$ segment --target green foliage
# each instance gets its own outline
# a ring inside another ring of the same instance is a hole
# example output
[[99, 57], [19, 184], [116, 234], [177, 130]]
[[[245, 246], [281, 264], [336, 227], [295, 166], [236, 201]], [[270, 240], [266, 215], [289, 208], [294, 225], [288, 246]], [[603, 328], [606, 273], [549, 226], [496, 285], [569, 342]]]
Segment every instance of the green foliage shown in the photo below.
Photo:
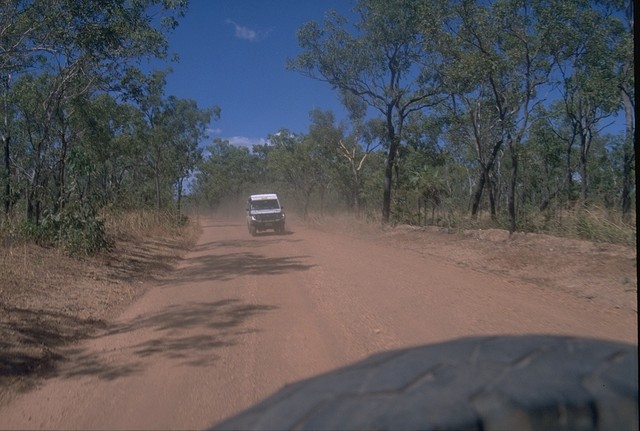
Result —
[[112, 245], [112, 241], [107, 237], [104, 221], [98, 217], [94, 209], [87, 205], [80, 204], [70, 207], [58, 212], [45, 212], [40, 223], [26, 222], [23, 228], [23, 233], [28, 237], [43, 245], [60, 247], [72, 255], [86, 255], [109, 249]]
[[[298, 32], [298, 41], [303, 51], [297, 58], [288, 62], [288, 67], [312, 78], [327, 82], [342, 93], [353, 93], [382, 116], [386, 124], [384, 140], [387, 150], [382, 212], [383, 221], [389, 222], [393, 178], [392, 171], [398, 151], [403, 139], [403, 127], [408, 116], [413, 112], [431, 107], [439, 103], [441, 94], [434, 70], [427, 66], [430, 62], [426, 33], [420, 30], [425, 21], [431, 23], [439, 21], [441, 11], [435, 3], [420, 3], [409, 0], [370, 0], [358, 2], [356, 9], [358, 20], [354, 25], [357, 32], [350, 31], [345, 18], [335, 13], [328, 14], [322, 26], [315, 22], [308, 22]], [[354, 105], [345, 99], [348, 107]], [[415, 78], [418, 69], [419, 80]]]
[[281, 130], [279, 133], [270, 137], [273, 147], [267, 158], [267, 167], [278, 183], [287, 188], [290, 193], [294, 195], [300, 212], [305, 218], [308, 214], [310, 202], [314, 192], [327, 186], [326, 171], [321, 149], [312, 139], [294, 135], [286, 130]]
[[195, 177], [195, 181], [192, 185], [192, 193], [203, 205], [214, 208], [226, 201], [240, 202], [251, 190], [252, 186], [269, 182], [263, 166], [265, 162], [256, 155], [250, 153], [249, 149], [232, 146], [228, 141], [215, 140], [213, 144], [207, 147], [206, 154], [198, 165]]
[[60, 247], [74, 254], [93, 253], [109, 247], [103, 222], [96, 214], [101, 208], [171, 208], [177, 221], [183, 220], [179, 210], [183, 184], [200, 158], [198, 144], [205, 136], [205, 129], [210, 120], [219, 116], [219, 109], [201, 109], [193, 101], [164, 96], [164, 78], [167, 71], [153, 71], [146, 76], [136, 67], [145, 58], [165, 58], [167, 51], [166, 33], [175, 28], [187, 5], [187, 0], [137, 0], [132, 2], [113, 0], [79, 2], [70, 0], [4, 2], [0, 19], [1, 48], [0, 52], [0, 116], [0, 136], [3, 146], [0, 173], [0, 193], [6, 219], [24, 220], [23, 231], [29, 237], [43, 244]]

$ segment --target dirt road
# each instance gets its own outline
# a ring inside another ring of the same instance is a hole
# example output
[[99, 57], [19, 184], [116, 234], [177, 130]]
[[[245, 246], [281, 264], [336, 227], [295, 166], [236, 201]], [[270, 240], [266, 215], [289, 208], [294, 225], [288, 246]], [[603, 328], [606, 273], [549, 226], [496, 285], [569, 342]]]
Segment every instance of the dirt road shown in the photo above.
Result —
[[291, 226], [286, 235], [265, 234], [250, 238], [243, 223], [203, 219], [203, 232], [196, 247], [167, 279], [149, 288], [148, 293], [95, 337], [66, 351], [67, 359], [41, 387], [18, 398], [0, 412], [0, 429], [191, 429], [207, 427], [251, 405], [287, 384], [350, 363], [381, 350], [437, 342], [470, 335], [505, 334], [571, 334], [637, 343], [637, 311], [609, 306], [604, 302], [580, 300], [570, 294], [465, 268], [411, 249], [385, 246], [382, 242]]

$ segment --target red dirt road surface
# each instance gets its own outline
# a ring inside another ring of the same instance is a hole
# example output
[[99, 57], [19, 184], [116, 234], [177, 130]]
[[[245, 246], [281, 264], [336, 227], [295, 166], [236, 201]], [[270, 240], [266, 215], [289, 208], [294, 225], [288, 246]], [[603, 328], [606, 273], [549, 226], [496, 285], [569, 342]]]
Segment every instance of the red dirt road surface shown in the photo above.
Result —
[[241, 221], [204, 220], [200, 241], [170, 276], [149, 288], [147, 293], [93, 338], [69, 348], [66, 359], [40, 387], [19, 397], [0, 411], [0, 429], [196, 429], [210, 426], [262, 400], [282, 386], [359, 360], [379, 351], [444, 341], [471, 335], [514, 334], [566, 334], [637, 343], [637, 310], [634, 303], [622, 307], [605, 300], [579, 298], [573, 293], [461, 266], [434, 255], [355, 235], [342, 235], [291, 225], [285, 235], [266, 233], [252, 238]]

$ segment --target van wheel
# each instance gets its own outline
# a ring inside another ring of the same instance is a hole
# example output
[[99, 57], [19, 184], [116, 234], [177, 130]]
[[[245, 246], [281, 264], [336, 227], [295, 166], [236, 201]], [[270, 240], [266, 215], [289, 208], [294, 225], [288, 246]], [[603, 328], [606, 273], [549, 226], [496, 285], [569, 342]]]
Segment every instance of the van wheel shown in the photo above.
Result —
[[380, 353], [353, 365], [289, 385], [254, 407], [217, 425], [214, 429], [468, 429], [484, 430], [503, 429], [534, 429], [593, 430], [638, 429], [638, 355], [637, 346], [614, 342], [572, 337], [532, 336], [471, 337], [437, 344]]

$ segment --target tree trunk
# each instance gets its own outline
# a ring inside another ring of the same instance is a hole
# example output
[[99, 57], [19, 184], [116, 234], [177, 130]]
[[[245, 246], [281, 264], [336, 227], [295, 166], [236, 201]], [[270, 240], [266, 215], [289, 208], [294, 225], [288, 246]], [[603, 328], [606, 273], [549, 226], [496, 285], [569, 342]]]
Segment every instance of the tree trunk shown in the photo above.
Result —
[[178, 224], [180, 222], [181, 214], [181, 203], [183, 184], [184, 178], [180, 178], [178, 179], [177, 188], [177, 220]]
[[361, 217], [361, 204], [360, 191], [361, 183], [359, 170], [355, 166], [355, 159], [352, 165], [352, 169], [354, 177], [354, 181], [352, 193], [352, 197], [354, 206], [356, 210], [356, 216], [359, 220]]
[[621, 91], [625, 112], [625, 119], [626, 123], [625, 132], [625, 139], [623, 149], [623, 170], [622, 205], [622, 212], [623, 220], [629, 221], [631, 208], [633, 178], [632, 174], [633, 168], [633, 163], [635, 158], [634, 115], [632, 103], [631, 99], [626, 91]]
[[503, 143], [502, 139], [495, 141], [491, 154], [487, 163], [483, 163], [480, 151], [480, 146], [477, 144], [478, 150], [478, 161], [481, 167], [481, 173], [478, 185], [475, 192], [472, 207], [472, 218], [476, 220], [483, 191], [485, 185], [490, 188], [490, 201], [492, 218], [494, 217], [496, 212], [494, 195], [491, 189], [491, 185], [490, 172], [492, 169], [498, 154]]
[[511, 233], [515, 232], [517, 227], [516, 216], [516, 192], [518, 168], [518, 162], [517, 143], [512, 142], [510, 137], [509, 139], [509, 147], [511, 155], [511, 174], [509, 191], [508, 202], [509, 226], [509, 232]]
[[4, 104], [3, 109], [4, 113], [2, 138], [4, 151], [4, 195], [3, 199], [4, 205], [5, 215], [8, 216], [12, 210], [13, 202], [11, 182], [11, 163], [10, 158], [11, 142], [11, 138], [9, 130], [9, 119], [8, 102], [10, 75], [5, 75], [3, 81], [3, 90], [4, 94], [3, 100]]
[[160, 175], [159, 170], [156, 165], [155, 174], [155, 178], [156, 198], [156, 209], [159, 211], [161, 208], [161, 203], [160, 182]]
[[310, 186], [306, 191], [305, 195], [304, 193], [303, 219], [306, 220], [308, 219], [309, 211], [309, 207], [311, 199], [311, 196], [314, 186]]
[[566, 191], [567, 205], [571, 204], [573, 197], [572, 189], [573, 187], [573, 174], [571, 164], [572, 148], [573, 144], [573, 140], [572, 138], [567, 146], [566, 157], [566, 173], [567, 185]]
[[494, 220], [497, 218], [496, 201], [495, 194], [496, 196], [495, 187], [495, 181], [492, 182], [490, 172], [487, 171], [486, 175], [487, 175], [486, 183], [487, 185], [489, 194], [490, 212], [491, 219]]
[[495, 219], [497, 215], [495, 193], [491, 178], [490, 171], [486, 166], [482, 166], [477, 188], [473, 198], [471, 215], [474, 220], [476, 219], [484, 188], [487, 187], [489, 195], [490, 213], [492, 219]]
[[66, 159], [68, 152], [68, 142], [63, 132], [60, 137], [61, 141], [61, 152], [58, 164], [59, 165], [58, 174], [58, 184], [57, 199], [54, 205], [57, 206], [58, 211], [64, 209], [64, 193], [66, 178]]
[[395, 164], [395, 160], [399, 144], [395, 133], [395, 129], [393, 125], [393, 117], [391, 108], [389, 108], [387, 112], [387, 137], [389, 144], [389, 148], [385, 162], [384, 192], [383, 197], [382, 222], [386, 224], [390, 221], [391, 203], [391, 197], [393, 181], [393, 169]]
[[479, 178], [479, 181], [475, 191], [474, 196], [472, 203], [472, 207], [471, 211], [472, 219], [476, 220], [483, 191], [485, 182], [486, 180], [485, 169], [486, 168], [482, 167], [482, 172]]
[[[634, 103], [632, 96], [635, 93], [629, 88], [633, 86], [633, 81], [623, 81], [620, 85], [621, 96], [625, 111], [625, 138], [623, 150], [623, 178], [622, 201], [622, 216], [624, 221], [628, 222], [630, 218], [633, 183], [633, 164], [635, 160], [635, 129], [634, 124], [635, 120]], [[629, 37], [633, 37], [634, 33], [634, 18], [635, 0], [627, 0], [625, 3], [625, 13], [628, 26]], [[630, 57], [626, 57], [622, 70], [624, 77], [633, 72], [634, 58], [632, 54]]]
[[40, 140], [35, 146], [34, 153], [35, 161], [33, 169], [33, 173], [27, 185], [27, 220], [33, 224], [38, 225], [40, 220], [40, 212], [41, 208], [40, 201], [40, 194], [39, 190], [40, 188], [44, 189], [44, 185], [40, 183], [42, 170], [42, 157], [44, 142]]
[[154, 165], [155, 186], [156, 192], [156, 209], [159, 211], [161, 208], [161, 202], [160, 179], [160, 158], [159, 151], [157, 151], [156, 158]]
[[3, 136], [4, 158], [4, 198], [3, 196], [5, 216], [9, 216], [12, 209], [12, 201], [11, 178], [10, 148], [10, 136]]
[[580, 198], [583, 206], [587, 206], [588, 192], [588, 169], [587, 165], [588, 155], [589, 146], [588, 137], [585, 132], [582, 132], [580, 138], [581, 146], [580, 150], [580, 155], [581, 192]]

